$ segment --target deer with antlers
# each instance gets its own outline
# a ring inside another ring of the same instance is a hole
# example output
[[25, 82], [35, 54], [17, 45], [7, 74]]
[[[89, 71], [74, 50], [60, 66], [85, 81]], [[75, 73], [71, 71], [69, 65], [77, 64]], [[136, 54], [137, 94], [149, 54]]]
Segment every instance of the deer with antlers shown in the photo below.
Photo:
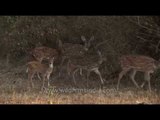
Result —
[[151, 91], [150, 78], [150, 74], [154, 72], [154, 71], [160, 67], [160, 62], [150, 57], [138, 55], [125, 55], [121, 56], [119, 60], [121, 65], [122, 70], [119, 74], [119, 76], [117, 86], [117, 91], [119, 88], [120, 81], [125, 74], [130, 71], [131, 71], [130, 77], [132, 81], [137, 88], [139, 88], [138, 84], [137, 83], [134, 78], [136, 74], [136, 72], [140, 71], [144, 73], [144, 77], [145, 81], [142, 83], [141, 87], [143, 87], [147, 81], [148, 83], [149, 91]]

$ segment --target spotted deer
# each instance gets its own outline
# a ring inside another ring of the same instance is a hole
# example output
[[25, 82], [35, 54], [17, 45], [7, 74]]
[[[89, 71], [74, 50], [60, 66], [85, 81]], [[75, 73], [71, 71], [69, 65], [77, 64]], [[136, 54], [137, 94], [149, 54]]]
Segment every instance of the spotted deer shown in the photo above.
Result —
[[124, 55], [119, 58], [121, 59], [119, 59], [122, 70], [119, 74], [119, 76], [117, 86], [117, 91], [119, 88], [120, 81], [125, 74], [130, 71], [131, 71], [130, 77], [132, 81], [137, 88], [139, 88], [138, 84], [137, 83], [134, 78], [136, 74], [136, 72], [140, 71], [144, 73], [144, 77], [145, 81], [142, 83], [141, 87], [143, 87], [147, 80], [148, 83], [149, 91], [151, 91], [150, 78], [150, 74], [154, 72], [156, 69], [160, 67], [160, 62], [150, 57], [139, 55]]
[[28, 78], [31, 83], [32, 89], [34, 86], [34, 85], [32, 81], [32, 79], [35, 74], [36, 73], [40, 73], [41, 74], [43, 79], [43, 83], [41, 89], [45, 88], [44, 87], [44, 84], [47, 77], [48, 83], [48, 87], [50, 85], [49, 80], [51, 74], [53, 70], [53, 67], [54, 57], [50, 59], [49, 60], [48, 66], [47, 64], [42, 64], [41, 62], [37, 61], [32, 61], [27, 63], [28, 71]]
[[68, 72], [73, 74], [72, 75], [75, 85], [76, 83], [75, 75], [78, 70], [83, 69], [81, 70], [86, 70], [87, 72], [87, 85], [88, 87], [88, 82], [91, 71], [92, 72], [96, 73], [99, 77], [102, 85], [103, 83], [104, 85], [104, 81], [103, 79], [100, 71], [99, 70], [100, 65], [105, 61], [106, 61], [106, 58], [102, 56], [101, 52], [99, 51], [97, 51], [98, 55], [99, 56], [95, 55], [96, 56], [90, 55], [86, 55], [85, 57], [81, 57], [77, 58], [77, 57], [70, 58], [69, 63], [69, 68], [72, 68], [67, 70], [70, 70], [74, 72]]
[[59, 77], [61, 74], [62, 69], [62, 65], [63, 65], [65, 60], [68, 59], [73, 56], [82, 56], [88, 51], [91, 46], [91, 42], [94, 40], [94, 36], [91, 36], [89, 40], [86, 39], [85, 36], [81, 36], [81, 40], [83, 41], [84, 45], [80, 44], [66, 43], [62, 43], [61, 39], [60, 41], [59, 39], [60, 46], [62, 53], [62, 59], [60, 67]]
[[[59, 49], [50, 48], [48, 47], [43, 46], [41, 47], [37, 47], [33, 49], [29, 52], [29, 56], [31, 59], [31, 57], [40, 62], [40, 63], [44, 60], [49, 60], [53, 58], [54, 56], [55, 60], [60, 56], [61, 52]], [[37, 74], [38, 78], [41, 79], [38, 73]], [[28, 72], [28, 69], [25, 71]]]
[[41, 47], [37, 47], [30, 51], [30, 55], [34, 57], [37, 61], [42, 62], [42, 60], [47, 59], [48, 60], [54, 57], [56, 59], [57, 59], [60, 53], [60, 50], [56, 49], [43, 46]]

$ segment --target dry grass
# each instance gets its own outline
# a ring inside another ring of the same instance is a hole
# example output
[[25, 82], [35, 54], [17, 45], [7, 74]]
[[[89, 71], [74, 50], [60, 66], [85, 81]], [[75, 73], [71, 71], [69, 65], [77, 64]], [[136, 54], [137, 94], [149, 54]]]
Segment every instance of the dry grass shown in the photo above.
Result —
[[109, 83], [108, 82], [102, 90], [99, 86], [100, 81], [98, 80], [90, 80], [90, 87], [88, 88], [85, 86], [86, 82], [85, 80], [81, 80], [81, 81], [77, 79], [77, 82], [78, 86], [74, 85], [72, 80], [68, 79], [58, 78], [51, 81], [51, 85], [53, 85], [49, 88], [47, 88], [43, 91], [40, 91], [41, 84], [40, 80], [34, 80], [35, 88], [31, 90], [28, 86], [28, 83], [27, 76], [25, 72], [25, 67], [16, 67], [16, 68], [1, 69], [0, 74], [0, 104], [159, 104], [160, 102], [160, 94], [159, 89], [152, 84], [152, 86], [153, 90], [151, 94], [147, 89], [140, 90], [136, 89], [134, 85], [131, 83], [124, 86], [124, 82], [121, 83], [119, 92], [116, 89], [116, 80], [111, 84]]
[[160, 102], [160, 96], [156, 95], [158, 94], [152, 93], [150, 94], [149, 92], [141, 91], [135, 93], [134, 91], [116, 92], [113, 89], [113, 91], [110, 89], [111, 92], [108, 94], [101, 92], [103, 91], [98, 90], [94, 93], [64, 93], [54, 93], [50, 94], [48, 91], [48, 93], [36, 92], [28, 92], [16, 93], [16, 91], [14, 91], [11, 93], [1, 93], [0, 98], [0, 103], [7, 104], [159, 104]]

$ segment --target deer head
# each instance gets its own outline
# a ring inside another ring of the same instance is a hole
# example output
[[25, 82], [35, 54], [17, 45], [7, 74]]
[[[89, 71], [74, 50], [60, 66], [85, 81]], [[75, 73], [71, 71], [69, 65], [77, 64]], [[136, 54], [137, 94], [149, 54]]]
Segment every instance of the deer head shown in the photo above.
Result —
[[81, 39], [84, 43], [84, 50], [87, 51], [88, 51], [88, 50], [90, 47], [91, 46], [91, 42], [94, 40], [94, 36], [90, 36], [92, 37], [87, 41], [85, 37], [86, 36], [81, 36]]

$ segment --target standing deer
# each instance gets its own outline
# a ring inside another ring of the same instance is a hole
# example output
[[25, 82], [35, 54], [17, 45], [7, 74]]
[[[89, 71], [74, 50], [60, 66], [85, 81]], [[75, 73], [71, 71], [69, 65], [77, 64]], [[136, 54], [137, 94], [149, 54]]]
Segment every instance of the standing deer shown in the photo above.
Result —
[[[55, 60], [60, 56], [61, 52], [59, 49], [57, 49], [46, 47], [42, 46], [44, 47], [37, 47], [30, 51], [29, 55], [31, 55], [28, 57], [35, 57], [33, 58], [41, 63], [43, 60], [49, 60], [53, 58], [54, 56]], [[38, 73], [37, 74], [38, 78], [41, 79]], [[28, 72], [28, 69], [25, 71]]]
[[51, 74], [53, 70], [53, 67], [54, 57], [49, 60], [49, 64], [48, 65], [44, 64], [40, 63], [42, 62], [36, 61], [32, 61], [27, 63], [28, 73], [28, 78], [30, 81], [33, 88], [34, 86], [34, 85], [32, 81], [32, 79], [35, 73], [40, 73], [41, 74], [43, 79], [43, 83], [41, 89], [45, 88], [44, 87], [44, 83], [47, 77], [48, 83], [48, 87], [50, 85], [49, 80]]
[[[68, 59], [73, 56], [83, 56], [89, 49], [91, 45], [91, 43], [94, 39], [94, 36], [90, 36], [92, 37], [87, 41], [85, 37], [83, 36], [81, 36], [81, 40], [83, 41], [84, 45], [79, 44], [67, 43], [63, 43], [62, 45], [62, 41], [59, 40], [60, 47], [62, 52], [62, 59], [60, 67], [59, 77], [61, 74], [62, 68], [62, 64], [63, 65], [65, 60]], [[79, 72], [82, 73], [82, 72], [83, 71]]]
[[[97, 56], [89, 55], [88, 55], [84, 57], [78, 58], [72, 57], [74, 58], [70, 58], [69, 62], [69, 66], [71, 66], [68, 68], [72, 68], [70, 69], [75, 71], [72, 72], [72, 76], [75, 84], [76, 84], [75, 75], [75, 74], [78, 70], [83, 69], [87, 71], [87, 87], [88, 85], [88, 81], [90, 74], [92, 71], [96, 73], [99, 77], [102, 85], [103, 83], [104, 85], [104, 81], [99, 70], [100, 65], [105, 61], [106, 61], [106, 58], [104, 57], [102, 57], [102, 55], [100, 51], [97, 51], [98, 55], [98, 58]], [[69, 73], [71, 73], [70, 71]]]
[[150, 74], [154, 72], [156, 69], [160, 67], [160, 62], [155, 60], [155, 59], [145, 56], [137, 55], [125, 55], [120, 57], [120, 62], [122, 70], [119, 74], [119, 76], [117, 86], [117, 91], [119, 88], [120, 81], [125, 74], [129, 71], [132, 70], [131, 75], [130, 73], [130, 77], [136, 87], [139, 88], [138, 84], [137, 83], [134, 78], [136, 74], [137, 71], [140, 71], [144, 73], [144, 76], [145, 82], [142, 83], [141, 87], [143, 87], [147, 80], [148, 83], [149, 91], [151, 91], [150, 78]]

